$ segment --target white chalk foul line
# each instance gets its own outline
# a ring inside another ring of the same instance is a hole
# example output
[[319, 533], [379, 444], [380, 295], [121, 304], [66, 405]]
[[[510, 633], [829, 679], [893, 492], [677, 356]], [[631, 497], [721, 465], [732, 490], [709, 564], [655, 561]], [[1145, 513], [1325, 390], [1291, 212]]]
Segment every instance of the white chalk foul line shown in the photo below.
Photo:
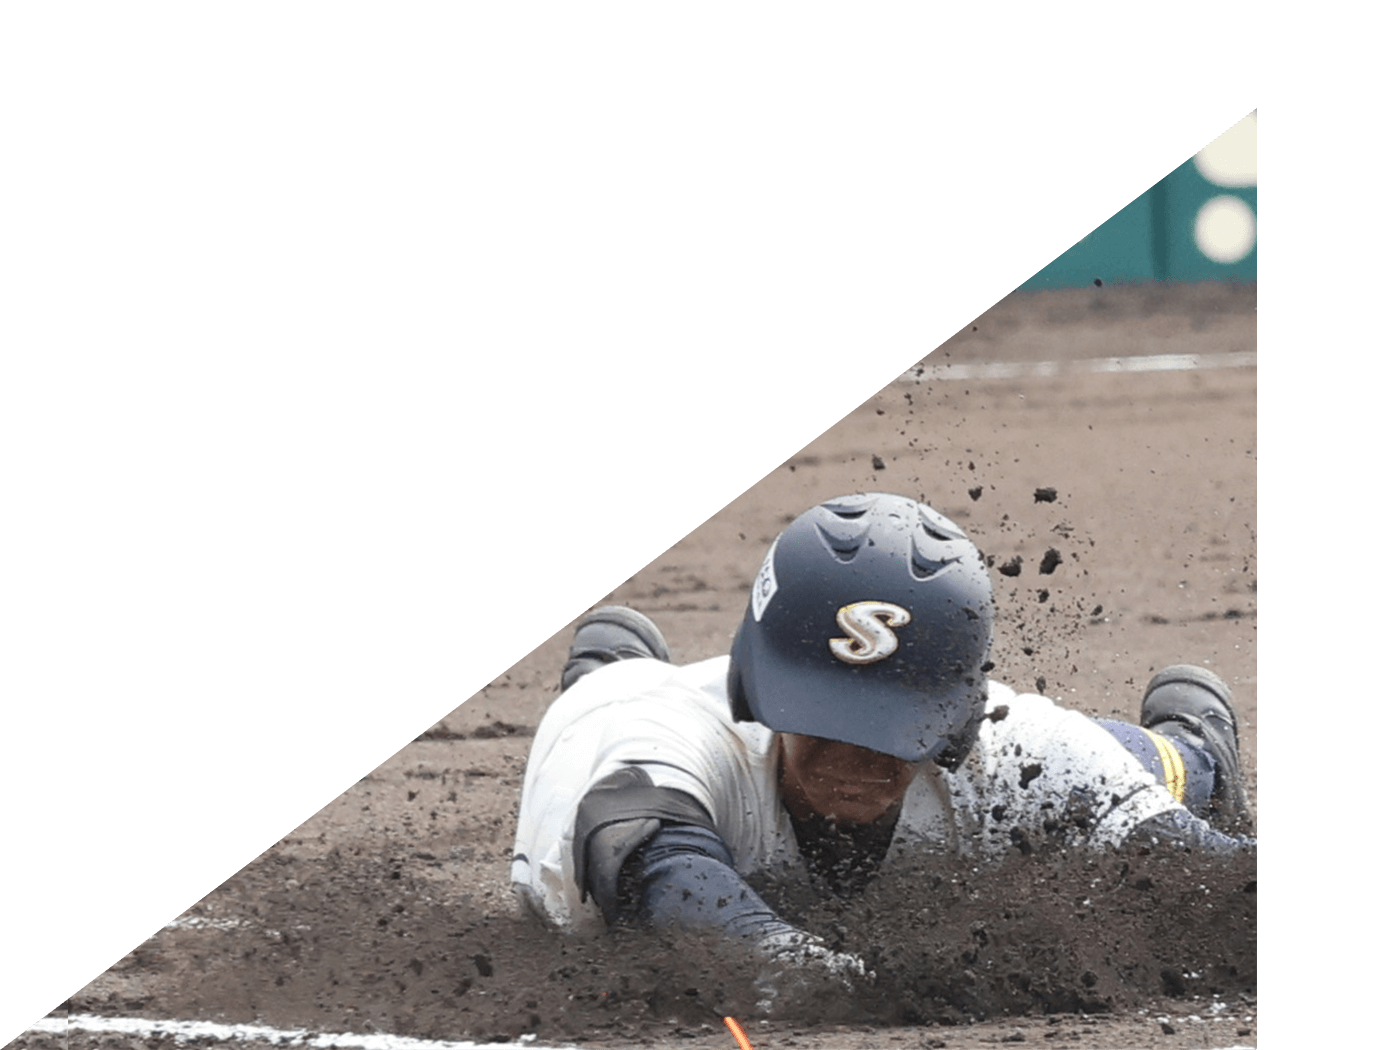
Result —
[[1257, 355], [1255, 351], [1214, 354], [1168, 354], [1102, 358], [1066, 361], [1020, 362], [996, 362], [915, 366], [900, 377], [900, 382], [953, 381], [975, 379], [1040, 378], [1101, 373], [1126, 373], [1213, 369], [1257, 366]]
[[[27, 1031], [63, 1035], [77, 1030], [148, 1037], [166, 1035], [180, 1042], [198, 1040], [207, 1045], [212, 1041], [261, 1041], [282, 1046], [353, 1050], [504, 1050], [546, 1050], [527, 1036], [517, 1042], [488, 1044], [469, 1042], [424, 1040], [380, 1033], [366, 1034], [345, 1033], [337, 1034], [314, 1033], [306, 1030], [283, 1030], [253, 1025], [225, 1025], [208, 1022], [193, 1022], [103, 1017], [95, 1015], [76, 1015], [69, 1017], [48, 1017]], [[1253, 1047], [1235, 1046], [1225, 1050], [1253, 1050]], [[578, 1050], [571, 1046], [559, 1050]]]
[[145, 1038], [164, 1035], [179, 1041], [264, 1042], [282, 1046], [316, 1048], [341, 1048], [345, 1050], [482, 1050], [486, 1048], [543, 1050], [529, 1035], [516, 1042], [488, 1043], [425, 1040], [384, 1033], [319, 1033], [306, 1030], [284, 1030], [258, 1025], [232, 1025], [198, 1021], [183, 1021], [112, 1017], [80, 1014], [67, 1017], [49, 1017], [32, 1026], [28, 1031], [59, 1035], [80, 1031], [129, 1035]]
[[[368, 1035], [345, 1031], [337, 1035], [300, 1029], [265, 1028], [261, 1025], [218, 1025], [210, 1021], [149, 1021], [145, 1018], [107, 1018], [93, 1014], [75, 1014], [69, 1018], [45, 1018], [29, 1028], [29, 1032], [43, 1032], [58, 1036], [77, 1028], [89, 1032], [116, 1032], [131, 1036], [170, 1036], [178, 1042], [187, 1042], [191, 1039], [259, 1039], [266, 1043], [278, 1043], [289, 1046], [330, 1047], [361, 1047], [365, 1050], [547, 1050], [546, 1044], [533, 1042], [533, 1036], [524, 1036], [519, 1043], [450, 1043], [429, 1039], [411, 1039], [405, 1036]], [[1253, 1046], [1235, 1045], [1218, 1050], [1254, 1050]], [[558, 1050], [582, 1050], [571, 1042]]]

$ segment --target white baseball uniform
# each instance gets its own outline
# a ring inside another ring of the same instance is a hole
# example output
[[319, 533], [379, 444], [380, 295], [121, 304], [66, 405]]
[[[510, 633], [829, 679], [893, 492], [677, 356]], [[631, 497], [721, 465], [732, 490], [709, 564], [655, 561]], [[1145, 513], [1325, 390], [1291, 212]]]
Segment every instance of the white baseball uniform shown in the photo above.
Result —
[[[807, 879], [806, 867], [778, 787], [778, 736], [758, 723], [732, 721], [726, 690], [729, 657], [722, 656], [681, 667], [649, 659], [626, 659], [586, 674], [550, 707], [537, 730], [525, 774], [511, 879], [526, 905], [549, 924], [574, 931], [604, 926], [598, 904], [583, 900], [575, 878], [573, 840], [578, 804], [597, 782], [625, 767], [640, 766], [657, 787], [681, 790], [703, 805], [732, 855], [739, 875]], [[1015, 848], [1032, 849], [1051, 843], [1113, 848], [1141, 821], [1182, 806], [1119, 742], [1091, 719], [1035, 694], [1017, 694], [1004, 684], [989, 682], [988, 716], [967, 759], [955, 773], [921, 762], [907, 791], [885, 863], [914, 853], [994, 859]]]

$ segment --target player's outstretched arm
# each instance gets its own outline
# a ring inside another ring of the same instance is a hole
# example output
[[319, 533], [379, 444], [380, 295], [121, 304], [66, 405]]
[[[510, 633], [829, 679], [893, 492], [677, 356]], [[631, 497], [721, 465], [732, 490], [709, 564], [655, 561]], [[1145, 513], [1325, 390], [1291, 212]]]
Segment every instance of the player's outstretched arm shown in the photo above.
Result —
[[[731, 854], [718, 834], [708, 827], [678, 822], [654, 822], [658, 826], [621, 864], [614, 887], [598, 884], [607, 875], [603, 865], [593, 866], [589, 876], [589, 893], [599, 900], [609, 899], [613, 905], [604, 911], [610, 923], [627, 922], [720, 933], [747, 947], [757, 961], [755, 984], [759, 1009], [771, 1013], [790, 1003], [800, 1011], [802, 1003], [827, 993], [848, 993], [871, 978], [859, 957], [829, 950], [821, 939], [783, 920], [734, 868]], [[648, 831], [646, 827], [610, 829], [618, 838]]]
[[720, 931], [726, 935], [757, 943], [771, 937], [796, 934], [796, 928], [783, 921], [735, 869], [731, 854], [720, 836], [712, 829], [692, 824], [667, 822], [631, 854], [621, 869], [618, 887], [618, 918], [654, 925]]
[[655, 785], [644, 767], [629, 764], [597, 782], [582, 798], [576, 813], [573, 841], [574, 872], [581, 898], [595, 900], [609, 926], [625, 923], [717, 933], [743, 946], [754, 956], [760, 1008], [771, 1011], [827, 993], [850, 992], [870, 978], [859, 957], [830, 950], [820, 938], [787, 922], [771, 908], [738, 871], [731, 852], [704, 805], [690, 792]]

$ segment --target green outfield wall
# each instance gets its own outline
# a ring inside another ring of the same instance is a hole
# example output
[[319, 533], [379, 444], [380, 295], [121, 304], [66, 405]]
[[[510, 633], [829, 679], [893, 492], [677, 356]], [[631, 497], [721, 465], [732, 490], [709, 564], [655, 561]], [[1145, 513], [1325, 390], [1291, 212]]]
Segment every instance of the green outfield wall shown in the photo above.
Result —
[[1257, 276], [1257, 190], [1255, 117], [1253, 113], [1141, 195], [1036, 274], [1021, 287], [1022, 291], [1148, 281], [1255, 281]]

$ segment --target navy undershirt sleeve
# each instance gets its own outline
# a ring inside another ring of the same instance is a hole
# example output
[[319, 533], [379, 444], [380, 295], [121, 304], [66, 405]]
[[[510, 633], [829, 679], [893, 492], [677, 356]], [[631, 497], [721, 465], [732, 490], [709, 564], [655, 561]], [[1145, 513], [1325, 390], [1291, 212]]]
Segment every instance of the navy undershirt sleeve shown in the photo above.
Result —
[[717, 930], [740, 937], [760, 937], [792, 931], [736, 871], [733, 857], [705, 808], [687, 792], [655, 786], [644, 768], [637, 764], [620, 769], [594, 785], [581, 801], [576, 817], [574, 843], [575, 872], [582, 898], [596, 900], [608, 925], [627, 922]]
[[652, 837], [633, 852], [623, 866], [617, 891], [622, 914], [636, 921], [695, 929], [714, 929], [729, 935], [755, 939], [793, 931], [793, 927], [783, 921], [734, 868], [733, 858], [722, 839], [713, 830], [690, 824], [664, 823]]

